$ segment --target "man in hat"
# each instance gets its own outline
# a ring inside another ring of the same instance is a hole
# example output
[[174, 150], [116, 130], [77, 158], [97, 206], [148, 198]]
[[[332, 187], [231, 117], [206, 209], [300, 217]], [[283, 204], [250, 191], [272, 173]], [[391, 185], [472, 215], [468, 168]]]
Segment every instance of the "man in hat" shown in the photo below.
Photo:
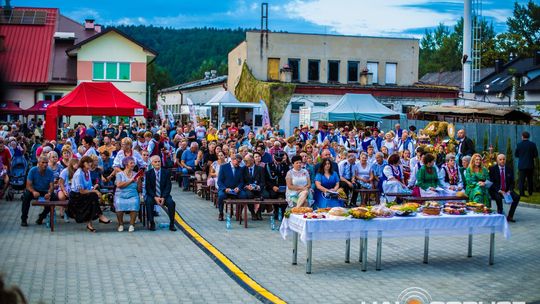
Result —
[[309, 132], [308, 127], [309, 126], [306, 125], [302, 126], [300, 135], [299, 136], [301, 141], [304, 142], [305, 142], [311, 139], [310, 133]]
[[317, 136], [317, 140], [318, 144], [322, 144], [323, 142], [326, 138], [328, 134], [328, 126], [324, 125], [322, 125], [319, 130], [319, 132]]
[[218, 195], [218, 205], [219, 213], [218, 220], [223, 222], [224, 218], [223, 208], [224, 206], [224, 200], [227, 198], [246, 198], [246, 194], [243, 189], [244, 189], [244, 168], [240, 167], [240, 163], [242, 162], [242, 157], [240, 154], [236, 154], [231, 159], [230, 163], [223, 164], [219, 171], [217, 183], [219, 188]]
[[[273, 154], [273, 162], [268, 164], [266, 168], [266, 179], [265, 184], [268, 198], [274, 199], [285, 196], [286, 178], [287, 173], [289, 169], [286, 163], [283, 163], [284, 159], [285, 152], [281, 151], [277, 151], [277, 152]], [[278, 220], [279, 210], [282, 216], [283, 215], [288, 204], [275, 204], [274, 207], [274, 218]]]

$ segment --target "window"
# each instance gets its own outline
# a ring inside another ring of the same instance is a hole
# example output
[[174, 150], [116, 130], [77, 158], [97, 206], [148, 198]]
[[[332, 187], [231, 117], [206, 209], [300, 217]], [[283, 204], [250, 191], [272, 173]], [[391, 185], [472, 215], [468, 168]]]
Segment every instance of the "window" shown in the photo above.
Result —
[[299, 113], [299, 111], [301, 107], [305, 106], [305, 103], [303, 102], [291, 102], [291, 113]]
[[326, 102], [314, 102], [313, 105], [315, 107], [328, 107], [328, 103]]
[[372, 84], [377, 84], [378, 82], [378, 62], [368, 62], [367, 64], [367, 68], [369, 73], [372, 73]]
[[62, 98], [63, 96], [63, 94], [61, 93], [44, 93], [43, 96], [43, 100], [50, 101], [56, 101]]
[[309, 60], [308, 63], [308, 81], [318, 82], [319, 80], [319, 67], [320, 61], [318, 60]]
[[348, 72], [347, 81], [350, 82], [358, 82], [358, 74], [359, 76], [358, 66], [359, 62], [355, 61], [349, 61], [348, 64]]
[[300, 80], [299, 76], [300, 68], [300, 59], [288, 59], [288, 64], [291, 69], [292, 73], [292, 79], [290, 79], [294, 82], [299, 82]]
[[328, 82], [339, 82], [339, 61], [328, 61]]
[[131, 79], [130, 74], [130, 63], [108, 62], [93, 62], [93, 80], [99, 80], [128, 81]]
[[388, 84], [396, 84], [396, 83], [397, 63], [386, 63], [385, 79], [385, 83]]

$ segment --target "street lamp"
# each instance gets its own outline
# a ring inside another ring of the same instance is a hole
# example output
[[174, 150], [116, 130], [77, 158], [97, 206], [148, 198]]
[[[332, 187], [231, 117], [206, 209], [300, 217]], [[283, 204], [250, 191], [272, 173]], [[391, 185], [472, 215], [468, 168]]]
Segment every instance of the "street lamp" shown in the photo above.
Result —
[[150, 83], [152, 84], [148, 84], [148, 94], [146, 106], [150, 111], [151, 109], [151, 100], [152, 96], [151, 91], [152, 93], [152, 87], [155, 86], [155, 83]]
[[484, 100], [483, 100], [485, 103], [488, 94], [489, 92], [490, 85], [489, 84], [485, 84], [487, 85], [484, 85]]

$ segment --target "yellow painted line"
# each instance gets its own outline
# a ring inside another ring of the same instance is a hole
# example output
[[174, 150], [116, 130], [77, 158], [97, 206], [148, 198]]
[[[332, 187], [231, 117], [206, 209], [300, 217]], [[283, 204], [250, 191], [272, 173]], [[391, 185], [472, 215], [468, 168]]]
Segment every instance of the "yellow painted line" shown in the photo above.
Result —
[[263, 287], [255, 281], [244, 272], [227, 257], [216, 248], [184, 221], [176, 211], [175, 216], [176, 222], [195, 240], [199, 243], [210, 252], [234, 274], [239, 279], [251, 288], [256, 292], [273, 303], [286, 303], [286, 302]]

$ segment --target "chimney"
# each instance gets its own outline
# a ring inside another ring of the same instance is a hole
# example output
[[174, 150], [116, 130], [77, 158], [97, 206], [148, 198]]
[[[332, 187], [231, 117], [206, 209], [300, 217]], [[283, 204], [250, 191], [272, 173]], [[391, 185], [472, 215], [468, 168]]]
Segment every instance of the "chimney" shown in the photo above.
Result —
[[217, 70], [212, 70], [210, 71], [211, 75], [211, 78], [216, 78], [217, 76]]
[[211, 73], [208, 71], [207, 71], [203, 74], [205, 75], [204, 78], [205, 79], [210, 79]]
[[496, 59], [495, 62], [495, 73], [499, 73], [502, 72], [504, 63], [504, 61], [500, 59]]
[[534, 64], [535, 66], [540, 65], [540, 51], [536, 51], [535, 53], [534, 60]]
[[94, 30], [95, 26], [94, 23], [94, 19], [85, 19], [85, 30]]
[[102, 29], [102, 25], [98, 24], [95, 24], [94, 30], [96, 33], [100, 33]]

